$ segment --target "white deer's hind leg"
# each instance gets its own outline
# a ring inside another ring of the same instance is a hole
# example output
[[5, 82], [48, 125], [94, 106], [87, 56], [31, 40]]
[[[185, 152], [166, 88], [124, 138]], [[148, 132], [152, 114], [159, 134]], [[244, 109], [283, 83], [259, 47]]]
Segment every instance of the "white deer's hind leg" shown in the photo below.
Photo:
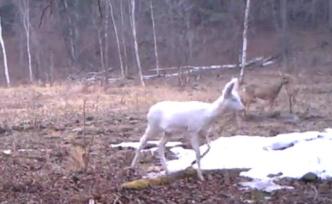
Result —
[[199, 141], [198, 134], [196, 133], [192, 133], [191, 136], [191, 143], [192, 147], [195, 152], [197, 164], [198, 165], [197, 172], [198, 176], [200, 180], [204, 180], [204, 178], [201, 171], [201, 166], [200, 161], [201, 157], [200, 156]]
[[150, 128], [149, 124], [145, 131], [144, 135], [142, 136], [140, 140], [140, 144], [138, 148], [136, 150], [134, 159], [132, 160], [131, 167], [135, 167], [139, 161], [140, 153], [141, 151], [144, 147], [149, 137], [153, 134], [155, 134], [155, 131], [152, 131], [151, 126]]
[[168, 175], [169, 171], [167, 167], [166, 161], [167, 163], [167, 161], [165, 157], [165, 144], [167, 143], [168, 139], [167, 135], [165, 134], [167, 133], [163, 133], [163, 135], [160, 141], [158, 146], [158, 150], [160, 161], [162, 165], [162, 166]]

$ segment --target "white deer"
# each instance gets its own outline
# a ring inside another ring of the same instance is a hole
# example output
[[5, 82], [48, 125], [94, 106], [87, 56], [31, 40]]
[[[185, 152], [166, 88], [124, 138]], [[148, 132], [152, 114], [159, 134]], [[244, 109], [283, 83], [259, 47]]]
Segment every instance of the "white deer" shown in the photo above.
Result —
[[158, 151], [162, 166], [166, 171], [166, 173], [169, 173], [166, 163], [165, 152], [164, 154], [165, 145], [172, 134], [184, 133], [184, 136], [190, 138], [191, 145], [196, 155], [196, 159], [198, 167], [197, 172], [199, 179], [204, 180], [201, 170], [201, 165], [200, 161], [201, 157], [199, 146], [199, 137], [204, 137], [208, 138], [208, 133], [211, 126], [225, 111], [233, 110], [236, 111], [244, 110], [244, 106], [242, 103], [238, 93], [238, 78], [234, 78], [226, 84], [220, 97], [212, 103], [196, 101], [176, 102], [178, 101], [162, 101], [151, 106], [147, 115], [148, 124], [144, 134], [140, 140], [140, 144], [137, 150], [134, 158], [130, 166], [134, 168], [139, 160], [140, 152], [144, 147], [148, 139], [152, 136], [160, 135], [161, 137], [158, 147]]

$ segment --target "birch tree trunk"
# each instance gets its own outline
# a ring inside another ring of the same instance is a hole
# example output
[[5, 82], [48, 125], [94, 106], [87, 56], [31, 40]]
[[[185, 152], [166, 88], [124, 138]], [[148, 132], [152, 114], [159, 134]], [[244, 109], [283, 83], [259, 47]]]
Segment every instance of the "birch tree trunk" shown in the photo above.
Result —
[[125, 72], [124, 70], [122, 57], [121, 50], [120, 39], [119, 41], [118, 31], [114, 16], [113, 7], [111, 1], [112, 0], [109, 0], [109, 3], [111, 15], [112, 20], [115, 33], [117, 45], [119, 58], [120, 63], [121, 75], [122, 78], [125, 78]]
[[107, 1], [109, 0], [105, 0], [105, 4], [106, 8], [105, 10], [104, 25], [104, 58], [105, 72], [107, 79], [108, 77], [108, 71], [107, 71], [109, 67], [108, 53], [109, 43], [108, 34], [109, 28], [108, 30], [109, 20], [109, 10], [107, 6], [108, 2]]
[[29, 0], [23, 0], [22, 2], [22, 6], [21, 10], [23, 17], [23, 25], [25, 30], [26, 36], [26, 46], [28, 58], [29, 79], [30, 81], [31, 82], [35, 81], [34, 80], [32, 66], [31, 54], [30, 37], [30, 26], [31, 28], [30, 19], [30, 13]]
[[4, 65], [4, 69], [6, 81], [8, 87], [10, 87], [11, 82], [10, 81], [9, 71], [8, 69], [7, 56], [4, 42], [3, 37], [2, 30], [1, 15], [0, 17], [0, 41], [2, 49], [3, 57]]
[[[108, 61], [108, 22], [109, 14], [109, 10], [106, 6], [105, 10], [104, 27], [104, 60], [105, 68], [108, 69], [108, 64], [109, 66]], [[105, 2], [105, 3], [107, 6], [107, 0]]]
[[126, 36], [124, 20], [123, 9], [123, 1], [120, 1], [120, 9], [121, 25], [121, 34], [122, 32], [121, 38], [123, 50], [124, 58], [123, 63], [124, 61], [124, 65], [125, 75], [127, 78], [128, 74], [128, 63], [127, 63], [128, 61], [126, 45]]
[[154, 49], [156, 65], [156, 70], [158, 77], [160, 74], [159, 60], [158, 51], [157, 40], [156, 36], [155, 21], [153, 7], [153, 0], [150, 0], [150, 4], [151, 16], [153, 32], [154, 44]]
[[250, 7], [250, 0], [246, 0], [245, 14], [244, 19], [243, 39], [242, 56], [241, 64], [240, 79], [240, 83], [242, 83], [244, 79], [244, 71], [246, 62], [247, 44], [247, 37], [248, 23], [248, 19]]
[[145, 86], [144, 80], [143, 77], [142, 69], [141, 64], [139, 53], [137, 40], [136, 31], [135, 13], [135, 0], [131, 0], [131, 9], [132, 27], [132, 31], [134, 40], [134, 44], [136, 60], [138, 68], [138, 72], [140, 79], [141, 85], [144, 86]]

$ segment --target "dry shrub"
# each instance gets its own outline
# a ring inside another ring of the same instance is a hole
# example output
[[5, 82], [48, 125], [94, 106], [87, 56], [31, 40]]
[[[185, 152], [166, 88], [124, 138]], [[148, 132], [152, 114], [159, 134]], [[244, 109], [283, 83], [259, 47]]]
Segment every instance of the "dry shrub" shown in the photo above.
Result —
[[74, 145], [70, 147], [69, 152], [69, 160], [67, 166], [68, 170], [76, 172], [79, 171], [84, 171], [87, 169], [88, 165], [88, 157], [87, 148], [84, 147], [80, 145]]

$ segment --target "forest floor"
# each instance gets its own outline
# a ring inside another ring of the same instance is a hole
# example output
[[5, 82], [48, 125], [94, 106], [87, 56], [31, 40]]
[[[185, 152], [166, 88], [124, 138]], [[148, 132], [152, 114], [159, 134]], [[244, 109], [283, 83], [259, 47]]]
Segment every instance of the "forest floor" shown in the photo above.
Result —
[[[211, 101], [218, 97], [223, 86], [231, 77], [236, 76], [237, 71], [228, 70], [203, 76], [200, 81], [191, 80], [186, 86], [179, 88], [176, 79], [158, 79], [149, 82], [146, 89], [134, 84], [116, 84], [106, 88], [73, 84], [55, 85], [51, 87], [28, 86], [24, 87], [2, 88], [0, 94], [0, 203], [94, 203], [141, 203], [332, 203], [332, 181], [305, 182], [292, 179], [284, 179], [280, 181], [283, 185], [293, 186], [294, 190], [281, 190], [268, 193], [242, 188], [238, 183], [249, 179], [239, 176], [239, 169], [212, 171], [205, 174], [206, 180], [201, 181], [194, 177], [177, 180], [167, 185], [150, 187], [143, 190], [127, 190], [120, 188], [121, 183], [142, 177], [142, 171], [127, 169], [134, 155], [134, 148], [112, 148], [111, 145], [122, 142], [138, 141], [146, 127], [146, 112], [151, 104], [165, 99], [180, 100], [196, 100]], [[297, 101], [294, 108], [293, 119], [289, 119], [288, 101], [284, 88], [278, 97], [276, 105], [271, 112], [262, 101], [254, 105], [249, 112], [249, 117], [236, 126], [233, 118], [227, 116], [219, 122], [215, 130], [214, 137], [238, 135], [249, 135], [272, 136], [281, 133], [312, 130], [321, 130], [332, 126], [332, 75], [315, 73], [298, 75], [292, 86], [298, 88]], [[259, 69], [248, 71], [247, 81], [266, 82], [278, 80], [278, 73], [271, 70]], [[158, 165], [158, 158], [145, 158], [145, 165]]]

